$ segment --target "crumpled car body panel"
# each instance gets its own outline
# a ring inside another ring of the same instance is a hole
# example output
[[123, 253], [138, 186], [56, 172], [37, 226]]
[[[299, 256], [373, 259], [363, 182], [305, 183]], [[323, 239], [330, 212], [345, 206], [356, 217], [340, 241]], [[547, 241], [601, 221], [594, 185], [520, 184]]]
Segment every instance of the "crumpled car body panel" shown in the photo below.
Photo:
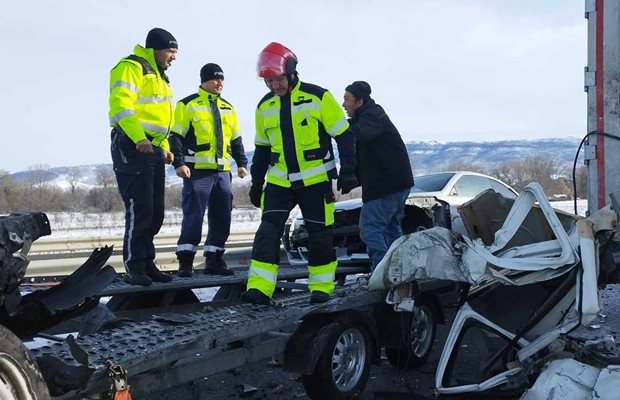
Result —
[[563, 359], [550, 362], [539, 376], [534, 385], [524, 393], [520, 400], [564, 400], [613, 399], [618, 397], [618, 382], [620, 382], [620, 366], [609, 366], [605, 368], [599, 368], [578, 362], [572, 359]]
[[[592, 320], [600, 310], [597, 285], [598, 267], [597, 245], [594, 239], [595, 232], [615, 226], [615, 212], [593, 220], [554, 211], [537, 182], [528, 185], [515, 201], [505, 199], [491, 191], [484, 192], [459, 209], [469, 237], [438, 227], [404, 236], [395, 242], [370, 278], [370, 289], [388, 289], [392, 293], [408, 293], [397, 288], [422, 278], [434, 278], [465, 282], [471, 285], [466, 301], [459, 310], [444, 347], [436, 375], [436, 390], [443, 394], [486, 391], [501, 386], [514, 388], [524, 384], [519, 375], [542, 350], [560, 348], [560, 339], [575, 328]], [[458, 358], [463, 356], [466, 338], [472, 339], [480, 369], [465, 379], [455, 378], [454, 367], [459, 363]], [[394, 308], [399, 310], [399, 301], [412, 301], [391, 296]]]

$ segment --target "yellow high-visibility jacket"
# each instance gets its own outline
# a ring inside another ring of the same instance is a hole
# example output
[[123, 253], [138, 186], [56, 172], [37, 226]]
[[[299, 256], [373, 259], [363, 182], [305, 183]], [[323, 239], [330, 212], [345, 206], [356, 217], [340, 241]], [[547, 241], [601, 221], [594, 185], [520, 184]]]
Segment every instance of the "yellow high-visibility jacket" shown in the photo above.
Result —
[[[199, 87], [198, 92], [183, 99], [177, 103], [175, 110], [175, 123], [172, 129], [172, 133], [181, 136], [184, 140], [185, 153], [182, 160], [186, 163], [193, 163], [193, 167], [197, 169], [211, 169], [223, 171], [230, 171], [232, 149], [230, 143], [241, 139], [238, 119], [235, 110], [231, 104], [217, 95], [211, 94]], [[211, 106], [214, 101], [219, 109], [222, 138], [222, 156], [217, 157], [218, 138], [216, 132], [216, 121]]]
[[331, 140], [347, 131], [349, 125], [341, 107], [330, 92], [318, 86], [299, 81], [288, 95], [280, 97], [270, 93], [259, 102], [256, 112], [256, 134], [255, 138], [256, 152], [270, 151], [267, 182], [284, 187], [302, 187], [324, 182], [337, 176], [336, 166]]
[[109, 115], [110, 121], [110, 126], [119, 128], [135, 143], [141, 140], [150, 139], [154, 145], [169, 151], [169, 146], [167, 138], [173, 122], [173, 115], [172, 92], [167, 76], [159, 70], [156, 64], [153, 49], [136, 45], [133, 54], [120, 60], [118, 64], [111, 70], [110, 77]]

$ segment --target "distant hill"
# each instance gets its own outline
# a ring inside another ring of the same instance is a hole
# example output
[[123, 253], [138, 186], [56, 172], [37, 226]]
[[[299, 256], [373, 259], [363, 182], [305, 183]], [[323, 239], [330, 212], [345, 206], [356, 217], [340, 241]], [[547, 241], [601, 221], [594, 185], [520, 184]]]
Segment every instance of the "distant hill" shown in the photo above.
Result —
[[[456, 142], [414, 141], [406, 143], [414, 171], [416, 175], [434, 171], [445, 170], [449, 165], [454, 163], [475, 164], [486, 170], [513, 161], [539, 155], [556, 160], [561, 165], [572, 165], [580, 138], [553, 138], [536, 140], [512, 140], [488, 142], [476, 142], [466, 141]], [[37, 171], [39, 180], [65, 188], [69, 187], [69, 178], [71, 170], [76, 167], [55, 167], [45, 171]], [[97, 186], [97, 169], [103, 165], [111, 170], [111, 164], [79, 166], [81, 174], [78, 186], [85, 188]], [[31, 181], [33, 171], [20, 171], [10, 175], [17, 181], [25, 183]], [[177, 178], [172, 167], [168, 166], [166, 172], [169, 184], [180, 184], [181, 180]], [[251, 161], [253, 152], [247, 152], [247, 157]]]
[[445, 169], [450, 163], [459, 162], [470, 164], [477, 164], [486, 170], [503, 164], [533, 156], [542, 156], [556, 160], [561, 165], [572, 165], [581, 138], [554, 138], [552, 139], [528, 140], [512, 140], [489, 142], [449, 142], [443, 143], [431, 141], [410, 142], [406, 143], [415, 174], [418, 174]]

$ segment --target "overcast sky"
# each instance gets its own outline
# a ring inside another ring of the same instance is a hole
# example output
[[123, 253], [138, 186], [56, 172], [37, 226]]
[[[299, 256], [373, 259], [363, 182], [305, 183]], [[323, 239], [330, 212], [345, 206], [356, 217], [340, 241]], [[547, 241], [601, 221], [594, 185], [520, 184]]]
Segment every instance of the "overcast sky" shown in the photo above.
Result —
[[199, 67], [208, 62], [218, 63], [225, 72], [224, 97], [235, 106], [240, 117], [246, 149], [253, 150], [254, 124], [253, 120], [255, 105], [267, 91], [262, 81], [256, 78], [255, 66], [258, 53], [268, 42], [279, 41], [298, 54], [301, 79], [328, 89], [341, 101], [345, 86], [357, 79], [371, 83], [374, 99], [386, 109], [406, 140], [477, 141], [583, 136], [586, 129], [586, 95], [583, 90], [583, 69], [586, 64], [586, 24], [583, 0], [395, 0], [213, 1], [25, 0], [6, 2], [0, 15], [0, 37], [4, 38], [1, 72], [3, 91], [0, 101], [3, 125], [0, 170], [15, 172], [35, 165], [68, 166], [110, 162], [108, 115], [109, 70], [138, 43], [143, 44], [148, 31], [154, 26], [169, 30], [179, 41], [179, 54], [169, 73], [176, 101], [196, 91], [199, 81]]

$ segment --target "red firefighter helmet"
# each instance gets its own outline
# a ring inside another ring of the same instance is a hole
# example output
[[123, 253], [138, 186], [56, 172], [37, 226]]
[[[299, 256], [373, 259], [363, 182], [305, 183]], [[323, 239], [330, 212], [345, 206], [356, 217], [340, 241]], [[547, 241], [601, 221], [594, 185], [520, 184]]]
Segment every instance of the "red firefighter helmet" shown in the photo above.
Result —
[[297, 56], [289, 49], [280, 43], [272, 42], [263, 49], [259, 55], [257, 65], [257, 73], [260, 78], [274, 78], [283, 75], [290, 75], [296, 72], [296, 66], [298, 61]]

